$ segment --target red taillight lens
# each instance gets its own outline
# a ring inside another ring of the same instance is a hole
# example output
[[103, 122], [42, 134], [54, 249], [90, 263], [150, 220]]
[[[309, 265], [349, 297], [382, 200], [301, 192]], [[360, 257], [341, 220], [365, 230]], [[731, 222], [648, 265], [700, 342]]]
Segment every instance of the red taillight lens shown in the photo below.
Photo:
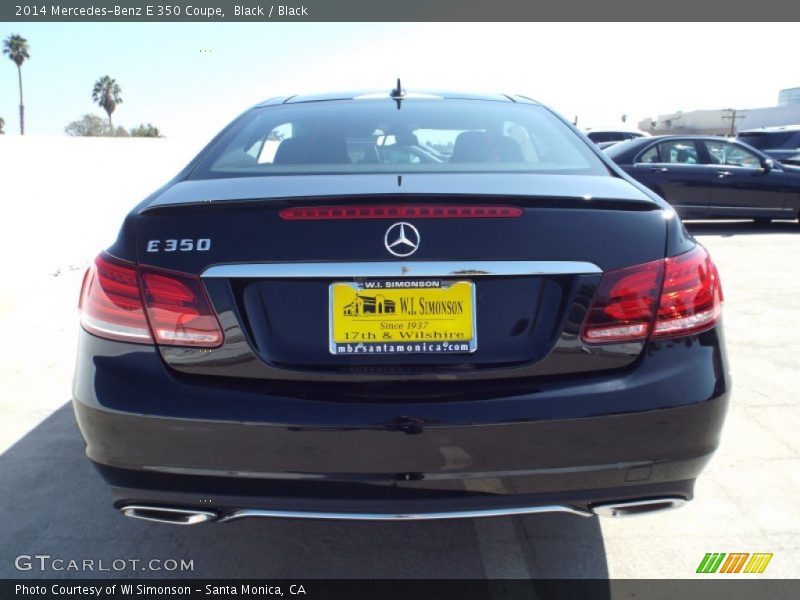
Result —
[[610, 272], [604, 274], [596, 292], [594, 300], [585, 320], [582, 334], [584, 341], [591, 343], [628, 341], [642, 339], [648, 336], [655, 311], [663, 272], [663, 259], [628, 268]]
[[700, 245], [693, 250], [680, 256], [652, 262], [604, 274], [583, 326], [582, 339], [588, 343], [605, 343], [641, 340], [651, 335], [655, 337], [666, 337], [699, 332], [716, 324], [721, 316], [722, 293], [718, 272], [706, 250]]
[[135, 265], [102, 255], [97, 257], [85, 276], [80, 300], [81, 316], [81, 323], [86, 330], [100, 337], [128, 342], [150, 344], [152, 340], [140, 295]]
[[486, 205], [482, 206], [470, 205], [387, 205], [356, 205], [301, 207], [288, 208], [280, 211], [280, 216], [285, 220], [321, 220], [366, 219], [419, 218], [512, 218], [522, 216], [523, 210], [519, 207], [499, 205]]
[[656, 321], [653, 332], [653, 337], [663, 337], [700, 331], [717, 323], [721, 315], [723, 295], [718, 272], [709, 255], [703, 247], [697, 246], [694, 250], [679, 256], [666, 259], [666, 271]]
[[162, 345], [218, 347], [223, 341], [223, 334], [199, 278], [190, 275], [148, 268], [138, 268], [133, 264], [100, 254], [85, 276], [80, 300], [81, 322], [86, 330], [100, 337], [122, 341], [149, 344], [155, 342]]
[[143, 294], [148, 317], [156, 343], [164, 345], [213, 347], [219, 346], [223, 340], [223, 334], [199, 278], [185, 274], [142, 268], [141, 273]]

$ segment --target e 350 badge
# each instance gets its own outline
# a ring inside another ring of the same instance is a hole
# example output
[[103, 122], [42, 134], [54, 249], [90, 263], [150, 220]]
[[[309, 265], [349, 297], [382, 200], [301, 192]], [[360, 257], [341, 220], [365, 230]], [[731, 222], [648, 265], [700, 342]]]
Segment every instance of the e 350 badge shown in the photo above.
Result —
[[211, 246], [211, 240], [207, 238], [200, 238], [196, 239], [189, 238], [185, 239], [148, 240], [146, 247], [147, 253], [170, 252], [178, 251], [183, 252], [189, 252], [193, 251], [202, 252], [210, 250]]

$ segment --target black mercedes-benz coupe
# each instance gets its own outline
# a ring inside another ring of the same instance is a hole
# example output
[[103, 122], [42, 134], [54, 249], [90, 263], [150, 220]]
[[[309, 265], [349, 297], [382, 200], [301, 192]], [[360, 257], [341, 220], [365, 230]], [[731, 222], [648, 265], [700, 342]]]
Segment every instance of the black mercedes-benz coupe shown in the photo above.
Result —
[[730, 388], [721, 321], [722, 291], [718, 274], [706, 250], [691, 237], [667, 203], [627, 176], [569, 123], [533, 100], [518, 96], [408, 93], [398, 87], [390, 92], [273, 98], [245, 112], [222, 131], [181, 173], [129, 212], [116, 242], [98, 256], [85, 276], [80, 302], [81, 330], [73, 403], [89, 457], [111, 488], [114, 506], [129, 517], [180, 524], [264, 516], [378, 520], [471, 517], [558, 511], [581, 516], [635, 514], [680, 506], [692, 498], [694, 481], [718, 445]]
[[630, 175], [666, 199], [684, 219], [751, 219], [763, 223], [776, 219], [797, 219], [800, 215], [800, 168], [778, 163], [759, 150], [737, 140], [710, 136], [680, 136], [675, 135], [643, 138], [619, 143], [605, 149], [606, 154]]

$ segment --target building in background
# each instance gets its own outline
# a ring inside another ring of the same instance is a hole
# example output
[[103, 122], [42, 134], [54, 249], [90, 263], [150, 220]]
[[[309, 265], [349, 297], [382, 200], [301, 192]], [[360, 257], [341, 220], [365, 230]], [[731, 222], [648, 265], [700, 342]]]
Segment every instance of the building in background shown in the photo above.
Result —
[[731, 135], [740, 130], [764, 127], [795, 125], [800, 124], [800, 87], [783, 89], [779, 92], [778, 106], [748, 109], [716, 109], [712, 110], [680, 111], [673, 113], [660, 115], [656, 118], [646, 118], [639, 122], [639, 128], [654, 135], [672, 134]]
[[780, 91], [778, 104], [781, 106], [796, 104], [800, 104], [800, 87], [793, 88], [788, 88]]

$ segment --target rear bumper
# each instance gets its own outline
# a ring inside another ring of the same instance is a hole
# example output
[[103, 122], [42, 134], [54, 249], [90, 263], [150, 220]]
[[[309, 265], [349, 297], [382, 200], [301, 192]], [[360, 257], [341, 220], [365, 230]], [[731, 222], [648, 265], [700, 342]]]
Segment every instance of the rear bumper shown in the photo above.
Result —
[[144, 504], [210, 509], [223, 516], [242, 509], [351, 513], [394, 513], [493, 510], [552, 505], [588, 510], [595, 504], [658, 497], [692, 498], [693, 482], [717, 447], [728, 401], [729, 386], [722, 337], [719, 328], [689, 338], [649, 343], [641, 359], [631, 369], [569, 379], [532, 381], [527, 390], [497, 388], [479, 399], [357, 402], [340, 397], [296, 398], [271, 393], [268, 382], [247, 383], [179, 377], [166, 368], [154, 348], [106, 341], [82, 332], [73, 404], [89, 456], [110, 485], [115, 505]]

